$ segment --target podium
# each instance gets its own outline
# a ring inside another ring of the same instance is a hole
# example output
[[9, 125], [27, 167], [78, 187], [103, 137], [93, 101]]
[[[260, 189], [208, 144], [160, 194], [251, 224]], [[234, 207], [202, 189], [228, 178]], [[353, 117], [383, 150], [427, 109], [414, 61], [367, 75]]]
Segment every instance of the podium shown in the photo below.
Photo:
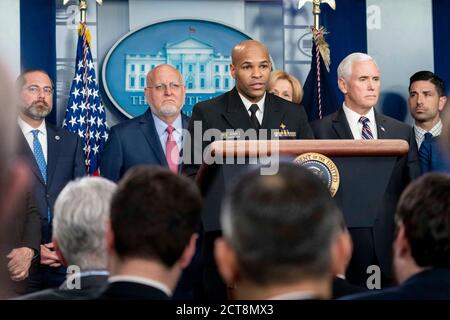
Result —
[[226, 288], [218, 273], [213, 254], [215, 239], [221, 235], [220, 216], [222, 201], [225, 194], [240, 176], [251, 169], [269, 167], [277, 162], [291, 162], [300, 155], [312, 152], [329, 157], [337, 167], [340, 183], [334, 198], [343, 215], [353, 240], [354, 248], [352, 259], [347, 270], [348, 279], [354, 283], [362, 285], [367, 278], [366, 269], [376, 261], [387, 276], [386, 281], [389, 282], [391, 262], [391, 248], [393, 237], [395, 208], [399, 197], [405, 185], [405, 172], [408, 168], [409, 143], [404, 140], [292, 140], [216, 141], [209, 145], [205, 152], [211, 156], [201, 166], [195, 177], [204, 197], [202, 216], [204, 235], [203, 249], [205, 294], [213, 299], [225, 299]]
[[409, 144], [403, 140], [379, 140], [277, 140], [231, 141], [216, 141], [209, 145], [207, 152], [216, 160], [209, 164], [203, 163], [196, 177], [204, 197], [204, 208], [202, 212], [203, 227], [206, 232], [220, 230], [220, 224], [219, 219], [222, 200], [225, 193], [239, 176], [250, 169], [272, 161], [287, 162], [293, 161], [299, 155], [311, 152], [322, 154], [330, 158], [335, 163], [339, 173], [340, 180], [339, 187], [334, 198], [344, 215], [348, 228], [369, 227], [373, 226], [380, 210], [393, 210], [383, 206], [385, 195], [393, 170], [398, 158], [409, 153]]

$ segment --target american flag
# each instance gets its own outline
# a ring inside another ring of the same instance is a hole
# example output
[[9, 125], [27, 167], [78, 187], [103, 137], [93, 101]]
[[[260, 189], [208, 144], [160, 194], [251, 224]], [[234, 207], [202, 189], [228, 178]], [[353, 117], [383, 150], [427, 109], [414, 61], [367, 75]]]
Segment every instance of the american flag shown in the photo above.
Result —
[[95, 73], [95, 68], [92, 57], [90, 46], [90, 34], [86, 24], [81, 23], [78, 32], [79, 34], [75, 67], [75, 75], [71, 87], [65, 118], [62, 126], [68, 130], [77, 134], [81, 138], [83, 149], [85, 156], [86, 172], [90, 175], [98, 175], [98, 166], [100, 153], [108, 137], [109, 128], [106, 122], [106, 113], [99, 94], [99, 89]]

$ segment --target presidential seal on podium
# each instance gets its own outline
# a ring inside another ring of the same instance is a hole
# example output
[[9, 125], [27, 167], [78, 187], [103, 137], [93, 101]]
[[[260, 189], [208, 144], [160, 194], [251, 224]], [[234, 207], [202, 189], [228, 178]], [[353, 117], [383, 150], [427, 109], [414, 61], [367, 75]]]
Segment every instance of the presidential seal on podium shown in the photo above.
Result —
[[295, 158], [293, 162], [302, 166], [313, 172], [315, 174], [325, 183], [333, 197], [336, 193], [339, 187], [340, 179], [339, 172], [334, 162], [329, 158], [321, 154], [312, 152], [302, 154]]

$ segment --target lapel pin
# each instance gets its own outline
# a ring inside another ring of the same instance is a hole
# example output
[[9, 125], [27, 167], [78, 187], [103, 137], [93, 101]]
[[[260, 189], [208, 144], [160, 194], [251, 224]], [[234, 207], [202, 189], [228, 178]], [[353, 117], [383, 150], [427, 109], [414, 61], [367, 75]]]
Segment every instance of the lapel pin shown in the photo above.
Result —
[[56, 135], [58, 136], [55, 136], [55, 140], [59, 141], [60, 140], [60, 136]]

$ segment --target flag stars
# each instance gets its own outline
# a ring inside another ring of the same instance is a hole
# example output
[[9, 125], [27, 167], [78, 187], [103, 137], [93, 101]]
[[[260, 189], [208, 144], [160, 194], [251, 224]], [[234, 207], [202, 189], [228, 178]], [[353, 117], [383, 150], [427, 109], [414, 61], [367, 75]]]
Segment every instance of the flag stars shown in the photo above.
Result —
[[83, 125], [85, 121], [85, 117], [81, 115], [80, 115], [78, 120], [77, 121], [80, 125], [81, 127]]
[[77, 122], [75, 117], [73, 116], [71, 116], [71, 118], [69, 122], [73, 128], [76, 124], [76, 122]]
[[95, 121], [95, 117], [91, 116], [90, 116], [88, 121], [91, 126], [95, 125], [96, 119]]
[[78, 84], [81, 80], [81, 74], [79, 74], [77, 73], [74, 79], [75, 82], [76, 80], [77, 86]]
[[73, 94], [75, 99], [80, 95], [78, 88], [75, 88], [72, 93]]
[[78, 109], [78, 104], [74, 101], [71, 107], [69, 108], [71, 108], [73, 113], [75, 113]]

